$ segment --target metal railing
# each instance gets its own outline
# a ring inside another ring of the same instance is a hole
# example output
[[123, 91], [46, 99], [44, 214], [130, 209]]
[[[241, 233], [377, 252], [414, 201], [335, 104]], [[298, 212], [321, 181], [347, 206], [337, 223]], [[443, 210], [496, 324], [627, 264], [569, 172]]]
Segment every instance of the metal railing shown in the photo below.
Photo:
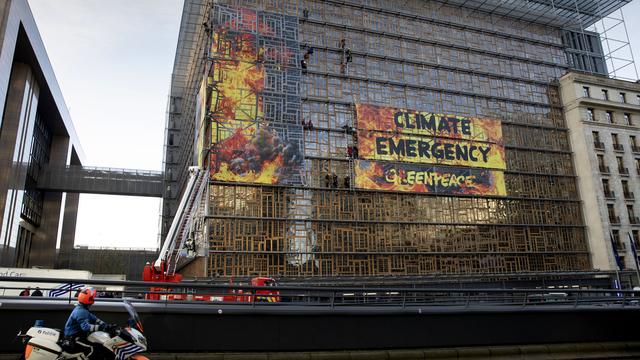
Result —
[[[260, 286], [195, 283], [155, 283], [132, 281], [0, 277], [0, 290], [4, 293], [13, 290], [13, 298], [23, 301], [40, 300], [44, 298], [63, 303], [75, 303], [75, 292], [79, 285], [92, 285], [99, 289], [99, 301], [118, 301], [122, 298], [136, 299], [141, 302], [170, 304], [219, 305], [223, 303], [247, 306], [283, 306], [290, 305], [331, 307], [364, 306], [406, 307], [410, 306], [455, 307], [525, 307], [556, 306], [582, 307], [640, 306], [640, 291], [611, 289], [481, 289], [439, 288], [353, 287], [275, 286]], [[30, 284], [45, 284], [52, 286], [39, 288], [45, 296], [41, 297], [16, 297], [14, 293], [23, 289]], [[159, 296], [162, 300], [145, 300], [149, 294]], [[58, 296], [47, 296], [53, 289]], [[101, 300], [100, 295], [110, 295]], [[75, 289], [65, 293], [64, 289]], [[206, 297], [207, 301], [197, 301]]]

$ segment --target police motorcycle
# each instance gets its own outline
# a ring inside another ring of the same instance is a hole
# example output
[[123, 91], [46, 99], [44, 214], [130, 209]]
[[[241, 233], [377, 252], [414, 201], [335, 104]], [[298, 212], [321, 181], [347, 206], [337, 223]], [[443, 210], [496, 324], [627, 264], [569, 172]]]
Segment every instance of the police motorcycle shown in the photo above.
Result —
[[97, 331], [90, 333], [85, 341], [76, 343], [75, 349], [65, 349], [61, 332], [57, 329], [43, 327], [43, 321], [37, 320], [35, 325], [25, 333], [21, 332], [17, 335], [25, 345], [25, 349], [20, 359], [31, 360], [57, 360], [70, 359], [87, 360], [91, 359], [142, 360], [150, 360], [139, 353], [147, 351], [147, 343], [139, 317], [133, 306], [126, 299], [123, 304], [130, 316], [126, 326], [113, 326], [111, 331]]

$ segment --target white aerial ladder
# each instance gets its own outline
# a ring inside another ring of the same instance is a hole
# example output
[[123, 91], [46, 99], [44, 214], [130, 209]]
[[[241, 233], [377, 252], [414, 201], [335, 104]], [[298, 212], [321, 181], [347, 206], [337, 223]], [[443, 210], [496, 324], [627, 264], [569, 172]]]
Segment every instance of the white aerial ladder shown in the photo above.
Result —
[[208, 181], [208, 171], [192, 165], [189, 169], [189, 178], [183, 195], [158, 257], [152, 266], [148, 263], [142, 276], [145, 281], [181, 281], [174, 278], [179, 267], [185, 265], [196, 257], [198, 250], [198, 243], [202, 243], [204, 236], [204, 218], [206, 205], [203, 201], [203, 197], [206, 192]]

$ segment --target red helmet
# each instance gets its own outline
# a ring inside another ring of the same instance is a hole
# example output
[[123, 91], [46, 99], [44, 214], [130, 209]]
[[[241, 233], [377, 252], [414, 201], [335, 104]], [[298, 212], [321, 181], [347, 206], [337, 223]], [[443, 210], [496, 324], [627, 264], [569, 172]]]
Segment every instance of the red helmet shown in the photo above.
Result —
[[96, 295], [96, 291], [94, 288], [88, 287], [87, 288], [83, 288], [80, 292], [78, 296], [78, 302], [85, 305], [90, 305], [94, 304], [95, 299]]

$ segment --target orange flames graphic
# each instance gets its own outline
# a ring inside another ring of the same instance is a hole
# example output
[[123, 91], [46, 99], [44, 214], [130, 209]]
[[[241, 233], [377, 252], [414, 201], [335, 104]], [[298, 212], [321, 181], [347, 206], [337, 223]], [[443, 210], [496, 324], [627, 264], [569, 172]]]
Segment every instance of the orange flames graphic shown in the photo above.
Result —
[[257, 128], [253, 127], [243, 129], [239, 128], [230, 136], [216, 145], [217, 150], [212, 153], [211, 162], [211, 178], [215, 180], [253, 183], [272, 184], [277, 183], [281, 175], [289, 171], [300, 163], [301, 159], [296, 150], [284, 144], [274, 131], [265, 126]]
[[[256, 32], [257, 15], [254, 11], [241, 8], [240, 21], [234, 20], [220, 27], [214, 32], [211, 53], [215, 59], [211, 73], [216, 86], [212, 98], [212, 112], [214, 116], [212, 139], [214, 145], [211, 157], [211, 178], [215, 180], [272, 184], [277, 183], [280, 175], [301, 160], [290, 154], [285, 160], [284, 146], [277, 134], [265, 125], [259, 125], [259, 119], [263, 117], [263, 104], [259, 94], [264, 88], [265, 71], [258, 58], [258, 51], [255, 47], [256, 41], [255, 35], [245, 32], [228, 33], [227, 28], [251, 32]], [[269, 29], [262, 27], [258, 30], [262, 33], [269, 33]]]

